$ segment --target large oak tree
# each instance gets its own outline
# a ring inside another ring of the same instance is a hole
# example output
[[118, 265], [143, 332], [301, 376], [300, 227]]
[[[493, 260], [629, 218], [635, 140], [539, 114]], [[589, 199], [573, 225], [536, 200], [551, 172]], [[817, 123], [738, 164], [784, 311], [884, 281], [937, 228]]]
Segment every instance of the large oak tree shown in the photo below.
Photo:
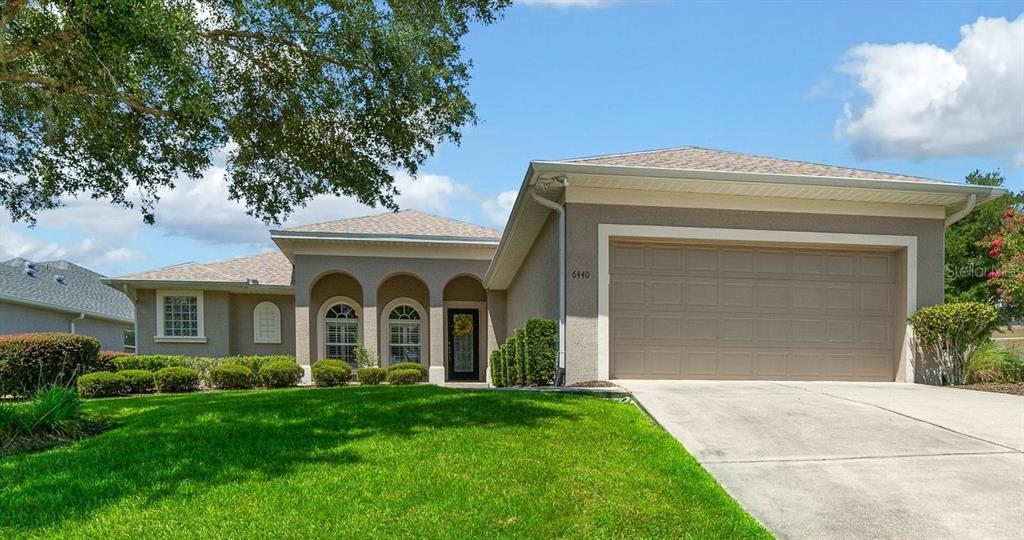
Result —
[[[158, 189], [172, 187], [179, 178], [200, 178], [219, 152], [225, 153], [230, 193], [259, 218], [276, 222], [317, 194], [352, 195], [365, 204], [395, 208], [393, 170], [413, 173], [442, 141], [460, 141], [460, 128], [475, 121], [474, 108], [467, 95], [469, 61], [462, 59], [461, 39], [474, 23], [490, 23], [500, 16], [508, 0], [0, 0], [0, 202], [15, 220], [31, 221], [40, 210], [59, 206], [61, 198], [85, 193], [131, 207], [138, 196], [143, 219], [151, 223]], [[135, 184], [139, 195], [125, 191]]]

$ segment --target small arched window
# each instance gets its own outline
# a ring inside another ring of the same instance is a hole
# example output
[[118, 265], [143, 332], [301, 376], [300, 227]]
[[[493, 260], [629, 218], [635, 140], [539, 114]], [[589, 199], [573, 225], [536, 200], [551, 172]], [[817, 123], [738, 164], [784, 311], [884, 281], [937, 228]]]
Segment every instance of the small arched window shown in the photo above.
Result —
[[356, 312], [350, 305], [343, 303], [338, 303], [328, 309], [325, 316], [324, 341], [326, 357], [332, 359], [338, 359], [343, 360], [351, 364], [355, 364], [355, 348], [358, 344], [358, 316]]
[[389, 347], [389, 360], [391, 364], [402, 362], [411, 362], [420, 363], [422, 356], [421, 344], [422, 326], [421, 316], [418, 311], [410, 305], [400, 305], [392, 310], [388, 317]]
[[253, 321], [254, 343], [278, 344], [281, 343], [281, 317], [280, 310], [277, 305], [269, 301], [264, 301], [257, 304], [253, 312]]

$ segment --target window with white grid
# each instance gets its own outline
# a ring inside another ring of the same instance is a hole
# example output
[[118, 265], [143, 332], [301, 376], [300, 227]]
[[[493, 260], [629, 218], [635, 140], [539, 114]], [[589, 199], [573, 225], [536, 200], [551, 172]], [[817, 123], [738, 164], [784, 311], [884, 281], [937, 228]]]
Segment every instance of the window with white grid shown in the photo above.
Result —
[[253, 321], [254, 343], [281, 343], [281, 335], [280, 310], [274, 302], [264, 301], [255, 306], [253, 316]]
[[393, 310], [389, 315], [388, 323], [389, 333], [389, 360], [391, 364], [403, 362], [412, 362], [419, 363], [421, 359], [421, 331], [422, 321], [419, 313], [410, 305], [401, 305]]
[[162, 337], [201, 337], [200, 316], [200, 299], [198, 295], [190, 294], [164, 294], [162, 298]]
[[325, 317], [324, 340], [326, 358], [343, 360], [351, 364], [355, 365], [355, 348], [358, 344], [358, 317], [354, 309], [347, 304], [339, 303], [331, 307], [327, 312]]

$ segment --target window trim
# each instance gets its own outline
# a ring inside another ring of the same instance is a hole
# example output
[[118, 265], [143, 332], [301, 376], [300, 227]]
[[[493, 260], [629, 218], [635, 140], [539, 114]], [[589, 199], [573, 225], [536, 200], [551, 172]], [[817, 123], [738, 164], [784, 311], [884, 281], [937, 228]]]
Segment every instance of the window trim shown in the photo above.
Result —
[[363, 335], [364, 315], [362, 305], [351, 297], [343, 296], [335, 296], [325, 300], [321, 305], [318, 311], [316, 322], [317, 357], [312, 363], [326, 358], [326, 315], [328, 310], [336, 304], [341, 303], [349, 305], [356, 312], [357, 345], [363, 345]]
[[[279, 306], [271, 300], [264, 300], [257, 303], [253, 310], [253, 342], [256, 344], [280, 344], [282, 339], [281, 316], [281, 311]], [[260, 322], [259, 318], [261, 307], [272, 306], [275, 316], [275, 326], [271, 335], [268, 337], [260, 335]]]
[[[157, 290], [155, 306], [157, 323], [154, 342], [175, 343], [206, 343], [204, 316], [204, 296], [202, 290]], [[191, 296], [196, 298], [197, 304], [197, 336], [165, 336], [164, 304], [166, 297]]]
[[[379, 356], [383, 366], [391, 365], [391, 353], [390, 326], [391, 320], [390, 315], [393, 310], [402, 305], [409, 305], [419, 314], [420, 336], [420, 365], [430, 366], [430, 324], [429, 313], [419, 301], [409, 297], [397, 297], [388, 302], [380, 312], [379, 331]], [[394, 322], [403, 323], [409, 323], [414, 321], [402, 319]]]

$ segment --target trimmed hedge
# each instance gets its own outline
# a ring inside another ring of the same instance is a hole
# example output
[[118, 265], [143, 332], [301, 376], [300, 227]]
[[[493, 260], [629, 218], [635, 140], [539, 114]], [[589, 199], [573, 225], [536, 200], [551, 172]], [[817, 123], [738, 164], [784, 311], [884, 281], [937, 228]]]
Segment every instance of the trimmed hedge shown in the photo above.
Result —
[[967, 377], [969, 360], [980, 346], [989, 340], [992, 333], [998, 326], [999, 315], [996, 309], [990, 305], [976, 302], [961, 302], [931, 306], [920, 309], [911, 315], [908, 320], [914, 330], [915, 338], [922, 348], [933, 355], [936, 360], [941, 384], [964, 384]]
[[116, 371], [116, 368], [113, 362], [114, 359], [120, 357], [133, 355], [131, 353], [120, 351], [100, 350], [97, 366], [97, 371]]
[[407, 368], [405, 369], [399, 369], [389, 370], [387, 373], [387, 382], [392, 385], [409, 385], [421, 382], [423, 378], [421, 370]]
[[377, 367], [368, 367], [366, 368], [362, 368], [357, 371], [357, 378], [361, 384], [370, 385], [378, 385], [386, 379], [387, 374], [387, 370]]
[[155, 372], [168, 367], [175, 367], [180, 366], [184, 356], [166, 355], [124, 355], [111, 358], [111, 362], [117, 371], [134, 370], [141, 370]]
[[523, 328], [518, 329], [496, 350], [491, 352], [491, 381], [494, 386], [499, 387], [523, 385], [548, 385], [553, 384], [558, 362], [558, 321], [543, 319], [529, 319]]
[[352, 374], [351, 367], [345, 362], [338, 360], [327, 359], [321, 360], [312, 365], [311, 370], [312, 379], [315, 385], [320, 387], [343, 386], [350, 382]]
[[190, 392], [198, 390], [200, 379], [200, 375], [198, 371], [194, 369], [186, 367], [167, 367], [154, 372], [155, 385], [158, 391], [163, 393]]
[[500, 347], [491, 352], [490, 357], [489, 365], [491, 372], [491, 380], [493, 385], [497, 387], [501, 387], [505, 386], [504, 374], [503, 357], [501, 349]]
[[255, 376], [251, 369], [243, 365], [237, 364], [223, 364], [209, 368], [208, 377], [208, 382], [213, 388], [222, 389], [249, 389], [253, 387], [255, 382]]
[[267, 388], [282, 388], [296, 386], [302, 379], [304, 372], [301, 366], [293, 361], [287, 360], [275, 360], [263, 365], [259, 373], [259, 381], [261, 385]]
[[390, 372], [395, 370], [408, 369], [412, 369], [420, 371], [422, 375], [423, 380], [426, 380], [428, 372], [428, 368], [420, 363], [412, 362], [400, 362], [388, 366], [386, 371]]
[[63, 333], [34, 333], [0, 336], [0, 396], [11, 395], [22, 397], [32, 395], [38, 388], [50, 386], [71, 384], [78, 375], [99, 370], [99, 341], [92, 337]]
[[126, 370], [115, 373], [124, 379], [124, 392], [130, 394], [141, 394], [150, 393], [155, 390], [155, 381], [153, 373], [145, 370]]
[[280, 361], [286, 361], [292, 363], [296, 363], [295, 357], [288, 355], [236, 355], [222, 358], [220, 360], [222, 364], [235, 364], [244, 366], [250, 369], [254, 374], [258, 374], [261, 370], [263, 366], [271, 362]]
[[120, 373], [106, 372], [94, 372], [77, 377], [77, 389], [80, 395], [85, 398], [96, 398], [118, 396], [126, 392], [125, 378]]

